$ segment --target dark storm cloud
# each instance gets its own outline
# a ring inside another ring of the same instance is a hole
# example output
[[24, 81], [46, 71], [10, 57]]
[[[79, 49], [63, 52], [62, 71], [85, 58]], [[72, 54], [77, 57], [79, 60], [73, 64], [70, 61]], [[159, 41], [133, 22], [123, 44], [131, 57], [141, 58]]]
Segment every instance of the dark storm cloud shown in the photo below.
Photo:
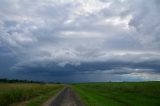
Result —
[[85, 76], [85, 81], [90, 81], [99, 80], [93, 77], [95, 76], [103, 76], [99, 81], [112, 80], [119, 80], [124, 78], [124, 80], [159, 80], [160, 56], [160, 42], [160, 25], [159, 0], [151, 0], [149, 1], [141, 0], [70, 0], [66, 1], [62, 0], [33, 0], [35, 1], [27, 0], [0, 0], [0, 62], [1, 70], [6, 70], [0, 72], [0, 76], [16, 77], [25, 76], [24, 78], [33, 79], [31, 78], [42, 80], [50, 76], [49, 80], [56, 79], [57, 81], [62, 79], [72, 81], [72, 79], [77, 80]]
[[[50, 62], [46, 63], [46, 62], [41, 65], [38, 63], [34, 63], [33, 65], [21, 66], [19, 70], [16, 70], [16, 74], [17, 73], [21, 76], [29, 75], [30, 76], [34, 75], [38, 76], [42, 78], [44, 77], [47, 78], [46, 76], [51, 77], [55, 80], [55, 77], [72, 77], [80, 74], [83, 79], [83, 75], [89, 74], [88, 75], [105, 74], [111, 77], [112, 76], [116, 76], [116, 75], [120, 76], [134, 74], [155, 74], [160, 75], [160, 70], [159, 72], [160, 65], [160, 61], [149, 61], [133, 63], [133, 62], [110, 61], [108, 62], [98, 62], [82, 63], [79, 65], [78, 66], [67, 64], [64, 66], [63, 67], [58, 65], [57, 63], [52, 63]], [[76, 81], [80, 80], [78, 78], [74, 78], [75, 82]], [[62, 79], [61, 81], [63, 81]]]

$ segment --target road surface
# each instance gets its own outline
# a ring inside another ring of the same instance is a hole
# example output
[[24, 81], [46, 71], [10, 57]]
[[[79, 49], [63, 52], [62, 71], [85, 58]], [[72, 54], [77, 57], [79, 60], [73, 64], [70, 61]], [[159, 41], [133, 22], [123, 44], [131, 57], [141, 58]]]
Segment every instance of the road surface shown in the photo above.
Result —
[[60, 93], [59, 91], [59, 95], [58, 93], [54, 98], [51, 99], [53, 100], [49, 100], [49, 103], [46, 103], [48, 104], [44, 106], [84, 106], [77, 95], [76, 96], [75, 92], [72, 90], [73, 89], [68, 86], [66, 86]]

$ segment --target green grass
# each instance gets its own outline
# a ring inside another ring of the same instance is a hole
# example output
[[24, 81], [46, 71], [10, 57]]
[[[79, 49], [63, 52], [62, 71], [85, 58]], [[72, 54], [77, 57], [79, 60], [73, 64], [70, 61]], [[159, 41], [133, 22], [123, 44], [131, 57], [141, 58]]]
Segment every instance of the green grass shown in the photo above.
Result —
[[51, 97], [57, 93], [58, 93], [59, 90], [62, 89], [62, 85], [61, 87], [59, 86], [55, 87], [52, 89], [53, 90], [43, 95], [41, 95], [28, 101], [26, 104], [26, 106], [39, 106], [49, 99]]
[[160, 106], [160, 82], [113, 82], [109, 82], [107, 83], [91, 83], [77, 84], [73, 85], [73, 87], [75, 90], [80, 96], [82, 100], [85, 104], [87, 106]]
[[15, 84], [17, 83], [13, 84], [2, 84], [1, 82], [0, 87], [0, 106], [8, 106], [14, 103], [18, 102], [27, 101], [27, 106], [38, 106], [44, 102], [50, 97], [54, 95], [56, 93], [61, 89], [63, 88], [63, 85], [49, 84]]

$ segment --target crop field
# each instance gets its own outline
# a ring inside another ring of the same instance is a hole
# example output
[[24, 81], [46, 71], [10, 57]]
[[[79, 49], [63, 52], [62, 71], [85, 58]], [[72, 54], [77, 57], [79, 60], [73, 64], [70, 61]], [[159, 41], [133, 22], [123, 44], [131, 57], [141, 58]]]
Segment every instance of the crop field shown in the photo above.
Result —
[[75, 84], [73, 86], [74, 89], [80, 97], [83, 102], [86, 106], [160, 106], [160, 82], [109, 82], [107, 83], [93, 83]]
[[[35, 84], [25, 83], [0, 83], [0, 106], [41, 106], [49, 100], [53, 97], [59, 92], [63, 89], [63, 92], [59, 95], [59, 99], [51, 100], [54, 101], [54, 102], [60, 104], [55, 106], [69, 106], [74, 103], [75, 105], [76, 106], [125, 106], [160, 106], [160, 82], [107, 82], [105, 83], [80, 83], [68, 85], [58, 84]], [[74, 91], [75, 93], [77, 96], [74, 95]], [[79, 99], [79, 102], [76, 101]], [[84, 105], [79, 105], [82, 104]]]
[[0, 83], [0, 106], [19, 106], [17, 105], [21, 104], [21, 106], [38, 106], [47, 100], [54, 95], [63, 88], [63, 85], [57, 84], [24, 84], [20, 83], [14, 84]]

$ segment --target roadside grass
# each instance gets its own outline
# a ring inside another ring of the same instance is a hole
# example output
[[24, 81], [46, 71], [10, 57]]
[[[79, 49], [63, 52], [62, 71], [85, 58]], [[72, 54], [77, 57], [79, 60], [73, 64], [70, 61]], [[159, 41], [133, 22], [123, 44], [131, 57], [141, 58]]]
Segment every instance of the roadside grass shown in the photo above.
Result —
[[30, 100], [26, 102], [26, 106], [39, 106], [45, 102], [54, 95], [59, 92], [62, 88], [63, 87], [58, 86], [56, 87], [55, 87], [52, 89], [53, 90], [43, 95], [41, 95]]
[[[62, 86], [64, 85], [52, 84], [24, 84], [20, 83], [14, 84], [0, 83], [0, 106], [8, 106], [15, 103], [25, 101], [29, 101], [27, 102], [28, 104], [26, 105], [31, 106], [33, 106], [32, 104], [39, 104], [43, 102], [48, 99], [51, 95], [52, 94], [56, 93], [57, 91], [64, 87]], [[34, 105], [35, 106], [37, 105]]]
[[90, 83], [78, 84], [74, 84], [73, 87], [77, 93], [78, 93], [85, 104], [87, 106], [160, 106], [160, 82], [109, 82], [107, 83]]

